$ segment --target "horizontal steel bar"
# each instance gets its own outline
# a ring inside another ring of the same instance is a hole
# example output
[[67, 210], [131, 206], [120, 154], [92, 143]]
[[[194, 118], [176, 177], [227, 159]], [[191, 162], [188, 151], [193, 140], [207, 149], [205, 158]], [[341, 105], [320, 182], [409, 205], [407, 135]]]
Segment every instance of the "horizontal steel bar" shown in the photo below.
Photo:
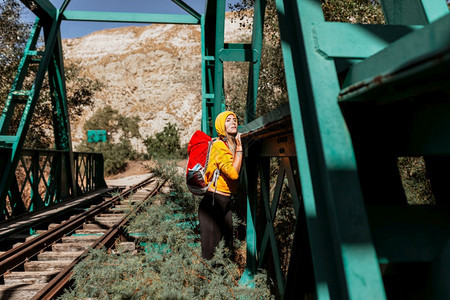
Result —
[[446, 16], [420, 30], [415, 31], [405, 36], [383, 50], [361, 62], [354, 65], [350, 68], [349, 73], [344, 83], [344, 87], [371, 81], [378, 76], [384, 76], [394, 72], [409, 63], [415, 60], [419, 60], [425, 56], [435, 53], [444, 51], [450, 47], [450, 14]]
[[409, 64], [404, 66], [399, 70], [394, 73], [377, 77], [370, 82], [357, 84], [349, 87], [341, 92], [339, 96], [339, 101], [348, 105], [353, 102], [375, 102], [378, 104], [386, 104], [405, 99], [411, 99], [414, 97], [441, 90], [446, 90], [450, 91], [450, 74], [447, 72], [450, 65], [450, 48], [444, 53], [440, 53], [434, 54], [420, 61], [414, 61]]
[[254, 49], [221, 49], [219, 52], [219, 59], [223, 62], [228, 61], [249, 62], [255, 62], [259, 60], [259, 52]]
[[202, 98], [207, 99], [213, 99], [214, 98], [214, 94], [204, 94], [202, 97]]
[[325, 22], [316, 24], [312, 29], [315, 36], [316, 48], [318, 52], [327, 57], [332, 58], [364, 59], [371, 56], [385, 48], [398, 39], [415, 30], [423, 28], [423, 26], [382, 25]]
[[2, 142], [6, 143], [10, 143], [10, 144], [14, 143], [17, 139], [17, 137], [15, 136], [5, 135], [1, 135], [0, 138], [0, 143]]
[[143, 23], [150, 23], [173, 24], [200, 24], [200, 21], [194, 17], [190, 15], [170, 14], [161, 14], [139, 13], [106, 12], [86, 11], [74, 11], [70, 10], [64, 12], [62, 16], [62, 20], [73, 21], [87, 21], [106, 22], [110, 22]]

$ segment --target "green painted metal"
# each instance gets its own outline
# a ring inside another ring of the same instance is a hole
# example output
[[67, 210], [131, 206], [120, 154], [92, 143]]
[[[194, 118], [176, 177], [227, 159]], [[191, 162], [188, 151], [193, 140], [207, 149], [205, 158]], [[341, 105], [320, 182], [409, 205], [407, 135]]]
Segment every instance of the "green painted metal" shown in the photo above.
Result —
[[[41, 207], [53, 205], [71, 197], [73, 197], [73, 193], [67, 194], [67, 188], [65, 164], [68, 160], [69, 153], [67, 151], [47, 150], [22, 150], [19, 163], [5, 202], [0, 208], [1, 212], [0, 219], [7, 219], [18, 216], [24, 213], [33, 211]], [[74, 153], [77, 158], [76, 163], [81, 166], [76, 169], [80, 173], [75, 176], [80, 179], [81, 189], [84, 193], [93, 191], [106, 186], [103, 176], [103, 158], [101, 154]], [[84, 161], [92, 161], [90, 170], [84, 167]]]
[[357, 299], [363, 295], [369, 299], [384, 299], [385, 295], [377, 258], [371, 239], [359, 182], [351, 140], [336, 99], [340, 89], [336, 74], [329, 71], [334, 69], [334, 62], [316, 52], [312, 26], [325, 21], [319, 1], [286, 1], [278, 0], [277, 4], [291, 114], [303, 195], [303, 202], [310, 240], [316, 283], [316, 291], [318, 299], [341, 298]]
[[[252, 282], [254, 274], [257, 272], [257, 260], [258, 256], [256, 223], [257, 209], [257, 186], [258, 172], [256, 167], [257, 161], [257, 157], [253, 152], [249, 152], [244, 161], [244, 180], [246, 187], [247, 194], [246, 201], [246, 220], [247, 224], [246, 229], [246, 268], [239, 282], [243, 285], [254, 286]], [[254, 149], [248, 149], [245, 151], [251, 151]]]
[[212, 66], [213, 57], [207, 55], [208, 48], [205, 33], [205, 15], [203, 15], [201, 19], [201, 52], [202, 82], [202, 109], [201, 130], [206, 133], [212, 136], [212, 131], [209, 118], [211, 117], [211, 113], [208, 113], [211, 107], [210, 98], [211, 100], [214, 96], [212, 93], [213, 89], [212, 82], [212, 73], [213, 64]]
[[323, 22], [314, 25], [313, 30], [317, 51], [328, 58], [363, 59], [367, 58], [382, 50], [398, 39], [415, 30], [422, 28], [424, 26], [410, 26], [398, 25], [386, 26], [382, 25], [358, 24], [356, 27], [355, 24], [343, 23]]
[[400, 69], [409, 62], [418, 61], [430, 54], [435, 53], [441, 53], [446, 51], [449, 47], [449, 40], [448, 40], [450, 24], [450, 16], [449, 14], [420, 30], [415, 31], [403, 37], [389, 47], [372, 56], [360, 63], [354, 65], [350, 70], [345, 82], [344, 88], [357, 83], [372, 81], [376, 76], [383, 76], [394, 72]]
[[[68, 155], [64, 156], [64, 160], [61, 165], [56, 165], [54, 166], [63, 169], [63, 180], [57, 193], [61, 197], [60, 199], [68, 198], [70, 195], [77, 196], [74, 166], [69, 115], [68, 112], [68, 105], [64, 71], [64, 66], [62, 48], [62, 41], [60, 32], [58, 30], [57, 37], [57, 41], [53, 53], [53, 62], [49, 64], [48, 71], [50, 91], [53, 113], [53, 124], [56, 150], [68, 151]], [[50, 32], [44, 28], [45, 37], [48, 41]], [[68, 0], [61, 5], [63, 10], [68, 3]]]
[[184, 2], [185, 1], [177, 0], [173, 0], [171, 1], [175, 3], [182, 8], [187, 12], [194, 17], [199, 21], [200, 21], [201, 17], [201, 15], [191, 7]]
[[[225, 21], [225, 14], [226, 0], [216, 0], [215, 23], [215, 32], [214, 39], [215, 37], [214, 54], [214, 95], [212, 113], [212, 120], [215, 120], [216, 116], [220, 114], [225, 109], [224, 102], [224, 93], [223, 89], [224, 81], [223, 67], [223, 63], [220, 59], [220, 52], [224, 47]], [[214, 126], [212, 132], [213, 136], [217, 136], [217, 133]]]
[[[21, 91], [23, 83], [29, 65], [32, 58], [38, 52], [31, 50], [35, 47], [41, 28], [41, 26], [36, 22], [31, 32], [30, 39], [29, 39], [25, 48], [25, 53], [20, 62], [17, 74], [13, 82], [11, 90], [7, 98], [0, 120], [0, 146], [4, 146], [4, 144], [13, 144], [17, 137], [8, 135], [11, 120], [15, 108], [18, 103], [23, 103], [23, 97], [27, 99], [30, 94], [30, 91]], [[6, 163], [2, 163], [3, 166]]]
[[[261, 185], [262, 206], [264, 210], [266, 223], [263, 232], [264, 232], [260, 248], [259, 262], [260, 268], [265, 258], [266, 251], [269, 241], [273, 258], [278, 291], [282, 297], [284, 294], [284, 276], [282, 272], [278, 248], [275, 236], [275, 232], [273, 224], [275, 216], [276, 208], [278, 204], [279, 198], [273, 198], [272, 203], [274, 210], [271, 209], [270, 204], [270, 162], [269, 158], [259, 159], [259, 165]], [[284, 178], [284, 169], [280, 168], [278, 175], [277, 186], [275, 192], [279, 196], [280, 191], [283, 178]]]
[[79, 193], [83, 194], [96, 189], [106, 186], [103, 175], [103, 155], [96, 153], [74, 153], [74, 161], [76, 173], [77, 187]]
[[[3, 154], [1, 160], [0, 205], [2, 218], [7, 218], [48, 205], [77, 194], [76, 181], [70, 133], [64, 73], [61, 38], [59, 31], [60, 19], [59, 11], [55, 9], [50, 2], [38, 1], [36, 12], [44, 12], [46, 19], [38, 19], [33, 29], [11, 90], [8, 96], [0, 121], [0, 145], [3, 149]], [[41, 88], [45, 73], [48, 73], [51, 99], [52, 101], [55, 144], [56, 149], [67, 153], [51, 160], [48, 157], [42, 161], [42, 157], [34, 155], [28, 166], [22, 156], [22, 147]], [[23, 83], [30, 65], [36, 63], [40, 64], [31, 90], [23, 90]], [[19, 126], [16, 131], [11, 128], [11, 120], [19, 105], [25, 105]], [[20, 163], [25, 173], [25, 179], [19, 188], [18, 179], [13, 171]], [[37, 51], [35, 47], [42, 30], [45, 42], [45, 51]], [[95, 174], [100, 183], [96, 186], [104, 185], [103, 174]], [[28, 196], [24, 192], [26, 185], [30, 187], [30, 200], [26, 200]], [[88, 191], [95, 185], [91, 182], [83, 191]], [[86, 176], [86, 180], [93, 181], [93, 173]], [[68, 1], [64, 1], [62, 11], [67, 6]], [[43, 189], [46, 193], [41, 195], [38, 191]], [[25, 202], [30, 203], [29, 207], [24, 207]]]
[[423, 25], [431, 23], [440, 18], [448, 12], [448, 8], [446, 6], [446, 1], [436, 0], [414, 0], [406, 1], [384, 0], [379, 1], [382, 5], [384, 16], [385, 14], [386, 23], [391, 24], [416, 25]]
[[57, 11], [57, 10], [51, 2], [47, 0], [21, 0], [21, 2], [33, 12], [38, 18], [51, 22], [51, 21], [56, 19]]
[[[0, 185], [0, 199], [4, 200], [6, 197], [7, 191], [12, 182], [14, 170], [15, 170], [26, 135], [37, 100], [38, 100], [40, 91], [45, 74], [53, 55], [53, 51], [56, 41], [56, 35], [59, 30], [59, 25], [56, 21], [51, 25], [50, 34], [50, 38], [46, 44], [46, 48], [38, 69], [35, 81], [32, 88], [29, 92], [29, 94], [20, 122], [19, 127], [15, 135], [15, 140], [11, 146], [11, 155], [7, 158], [3, 168], [2, 178]], [[13, 111], [9, 113], [13, 114]], [[34, 37], [32, 37], [33, 41]]]
[[[249, 70], [247, 95], [246, 102], [246, 111], [244, 123], [246, 124], [254, 120], [255, 118], [256, 107], [258, 91], [259, 74], [260, 70], [260, 56], [262, 51], [263, 32], [264, 24], [264, 17], [265, 13], [266, 1], [264, 0], [258, 0], [254, 2], [254, 10], [252, 34], [251, 47], [254, 53], [253, 58], [250, 62]], [[255, 57], [257, 54], [259, 57]]]
[[107, 22], [115, 22], [138, 23], [150, 23], [173, 24], [198, 24], [201, 22], [195, 17], [190, 15], [172, 14], [161, 14], [139, 13], [108, 12], [88, 11], [78, 11], [68, 10], [63, 13], [62, 19], [69, 21], [84, 21]]
[[250, 62], [255, 62], [259, 60], [259, 55], [258, 51], [252, 48], [250, 44], [225, 44], [223, 49], [219, 50], [219, 59], [223, 62], [227, 61]]
[[224, 81], [223, 66], [223, 62], [229, 61], [250, 62], [249, 76], [247, 96], [245, 124], [254, 119], [256, 104], [259, 75], [263, 26], [266, 1], [262, 0], [255, 1], [254, 12], [254, 24], [252, 34], [252, 40], [251, 44], [229, 44], [224, 42], [225, 18], [225, 7], [226, 1], [220, 0], [218, 1], [207, 1], [206, 11], [202, 21], [202, 97], [203, 101], [202, 130], [213, 136], [216, 135], [215, 129], [212, 125], [213, 121], [217, 115], [225, 109], [225, 97], [223, 89]]
[[88, 130], [87, 132], [87, 136], [88, 142], [106, 142], [107, 138], [107, 134], [106, 130]]

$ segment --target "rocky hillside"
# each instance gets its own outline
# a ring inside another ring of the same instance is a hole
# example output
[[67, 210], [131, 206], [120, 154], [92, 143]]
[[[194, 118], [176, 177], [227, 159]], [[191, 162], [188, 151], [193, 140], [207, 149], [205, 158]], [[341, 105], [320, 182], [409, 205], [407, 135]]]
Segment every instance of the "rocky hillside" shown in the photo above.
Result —
[[[84, 37], [64, 40], [63, 45], [66, 60], [75, 60], [80, 61], [86, 76], [99, 79], [107, 85], [102, 91], [95, 94], [95, 103], [93, 107], [87, 110], [79, 119], [72, 122], [72, 132], [73, 142], [75, 146], [83, 139], [83, 124], [98, 108], [109, 105], [128, 116], [139, 116], [141, 134], [144, 138], [162, 130], [165, 124], [171, 122], [176, 124], [182, 131], [182, 143], [187, 142], [193, 132], [200, 128], [201, 112], [201, 64], [200, 27], [192, 25], [168, 25], [154, 24], [149, 26], [139, 27], [125, 27], [95, 32]], [[240, 30], [238, 24], [227, 21], [226, 30], [226, 42], [235, 42], [249, 39], [249, 33]], [[145, 151], [141, 143], [135, 143], [140, 151]]]

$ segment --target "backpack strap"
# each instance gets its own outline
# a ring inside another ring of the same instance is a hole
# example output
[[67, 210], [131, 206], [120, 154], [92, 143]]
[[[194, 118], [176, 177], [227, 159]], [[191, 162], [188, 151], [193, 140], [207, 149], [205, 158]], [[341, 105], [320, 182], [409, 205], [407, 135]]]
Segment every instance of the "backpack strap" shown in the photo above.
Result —
[[[217, 167], [215, 171], [214, 171], [212, 180], [209, 183], [206, 189], [207, 191], [213, 182], [215, 187], [213, 195], [213, 201], [212, 205], [214, 205], [214, 196], [216, 192], [217, 188], [217, 183], [220, 173], [219, 167], [218, 169]], [[220, 139], [217, 138], [213, 138], [210, 142], [208, 148], [207, 156], [205, 164], [205, 171], [209, 163], [210, 153], [211, 148], [214, 143]]]

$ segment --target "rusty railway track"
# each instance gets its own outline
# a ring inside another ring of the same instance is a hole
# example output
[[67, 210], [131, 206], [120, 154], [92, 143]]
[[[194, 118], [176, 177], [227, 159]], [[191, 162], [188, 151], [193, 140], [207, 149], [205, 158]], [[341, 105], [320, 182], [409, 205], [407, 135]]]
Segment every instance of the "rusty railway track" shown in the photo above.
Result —
[[[113, 247], [117, 238], [123, 233], [123, 228], [128, 222], [129, 215], [140, 208], [143, 201], [157, 194], [165, 182], [153, 177], [149, 178], [125, 190], [121, 193], [94, 206], [88, 210], [72, 217], [67, 220], [32, 238], [28, 238], [25, 242], [0, 255], [0, 274], [3, 285], [0, 285], [0, 299], [53, 299], [62, 293], [62, 291], [70, 285], [73, 268], [90, 248]], [[133, 212], [123, 213], [123, 206], [125, 201], [131, 201], [138, 204], [133, 206]], [[44, 266], [45, 271], [41, 271], [40, 265]], [[144, 188], [150, 186], [150, 190]]]

